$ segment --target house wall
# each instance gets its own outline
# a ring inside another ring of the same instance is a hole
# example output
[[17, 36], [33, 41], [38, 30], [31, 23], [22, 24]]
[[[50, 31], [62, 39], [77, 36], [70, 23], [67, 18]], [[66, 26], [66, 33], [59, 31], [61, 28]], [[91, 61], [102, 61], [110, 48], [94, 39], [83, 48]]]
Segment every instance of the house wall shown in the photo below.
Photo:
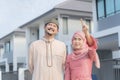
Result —
[[14, 41], [13, 48], [14, 46], [13, 57], [13, 70], [16, 71], [17, 69], [17, 63], [25, 63], [26, 59], [26, 53], [27, 55], [26, 50], [26, 41], [25, 36], [23, 36], [15, 35], [13, 39]]
[[3, 58], [4, 50], [3, 48], [0, 48], [0, 59], [2, 59]]
[[[4, 51], [3, 58], [6, 58], [8, 62], [8, 63], [12, 63], [13, 61], [13, 37], [11, 36], [12, 37], [4, 41], [4, 46], [3, 44]], [[5, 49], [6, 45], [5, 47], [6, 42], [10, 41], [8, 42], [10, 42], [10, 51], [6, 51]]]
[[[109, 50], [111, 50], [111, 53], [106, 54], [102, 51], [101, 53], [102, 57], [100, 58], [104, 58], [104, 56], [106, 60], [103, 60], [101, 63], [101, 68], [99, 72], [99, 75], [100, 79], [98, 80], [115, 80], [114, 74], [115, 75], [119, 75], [118, 73], [116, 74], [114, 72], [114, 68], [112, 68], [116, 65], [112, 62], [114, 62], [116, 58], [120, 58], [119, 52], [120, 40], [120, 32], [119, 34], [120, 28], [120, 22], [119, 24], [120, 17], [120, 13], [109, 16], [104, 18], [100, 20], [97, 20], [97, 13], [96, 4], [96, 0], [93, 0], [93, 17], [94, 25], [96, 26], [93, 34], [96, 38], [99, 38], [99, 40], [103, 38], [103, 36], [105, 40], [102, 41], [111, 42], [108, 45], [110, 46], [107, 46], [107, 44], [101, 43], [103, 45], [100, 47], [104, 47], [103, 50], [105, 50], [105, 48], [110, 47]], [[116, 48], [113, 50], [111, 49]], [[110, 38], [107, 37], [110, 36], [112, 37], [108, 37]], [[110, 35], [114, 35], [112, 36]], [[109, 60], [108, 58], [109, 56]]]

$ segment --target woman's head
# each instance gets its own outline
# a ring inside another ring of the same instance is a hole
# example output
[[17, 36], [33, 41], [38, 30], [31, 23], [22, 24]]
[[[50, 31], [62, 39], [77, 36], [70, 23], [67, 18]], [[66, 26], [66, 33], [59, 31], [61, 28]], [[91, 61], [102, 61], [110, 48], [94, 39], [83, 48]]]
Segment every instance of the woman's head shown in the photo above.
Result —
[[72, 46], [73, 50], [80, 50], [86, 47], [87, 46], [86, 41], [85, 34], [82, 32], [78, 32], [74, 33], [74, 34], [72, 38]]

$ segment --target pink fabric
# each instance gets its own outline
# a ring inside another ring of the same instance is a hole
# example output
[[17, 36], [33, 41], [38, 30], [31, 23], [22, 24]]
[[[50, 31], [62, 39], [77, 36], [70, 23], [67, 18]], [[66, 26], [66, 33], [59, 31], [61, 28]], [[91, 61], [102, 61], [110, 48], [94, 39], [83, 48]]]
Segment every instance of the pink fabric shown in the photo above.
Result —
[[73, 53], [78, 55], [78, 53], [80, 53], [82, 54], [79, 54], [78, 58], [80, 55], [83, 55], [83, 53], [87, 53], [88, 51], [88, 45], [86, 44], [86, 40], [85, 36], [83, 32], [77, 32], [73, 35], [72, 40], [72, 44], [73, 42], [73, 40], [76, 35], [78, 35], [82, 38], [84, 42], [83, 43], [82, 49], [80, 50], [74, 51], [73, 49]]
[[[97, 53], [96, 55], [97, 44], [95, 39], [91, 36], [92, 40], [93, 38], [94, 43], [95, 44], [91, 46], [87, 46], [89, 45], [87, 44], [85, 36], [83, 32], [76, 32], [73, 36], [72, 41], [74, 37], [76, 34], [79, 34], [81, 38], [82, 37], [84, 41], [84, 46], [81, 48], [83, 48], [82, 50], [74, 51], [73, 52], [73, 53], [67, 56], [66, 64], [65, 69], [65, 80], [92, 80], [91, 76], [92, 70], [92, 63], [94, 62], [98, 62], [97, 65], [98, 67], [99, 65], [99, 59]], [[77, 52], [77, 56], [76, 54]], [[79, 53], [81, 54], [78, 54]]]

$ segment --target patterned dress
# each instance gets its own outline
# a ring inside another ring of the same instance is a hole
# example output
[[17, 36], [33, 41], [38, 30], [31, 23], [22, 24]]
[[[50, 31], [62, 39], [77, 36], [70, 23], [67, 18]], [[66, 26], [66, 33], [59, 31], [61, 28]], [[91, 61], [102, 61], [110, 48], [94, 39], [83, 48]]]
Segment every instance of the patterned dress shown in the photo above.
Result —
[[[74, 52], [67, 56], [66, 64], [65, 71], [65, 80], [92, 80], [91, 76], [92, 70], [92, 66], [93, 62], [99, 62], [99, 57], [98, 56], [96, 52], [97, 44], [96, 46], [96, 41], [92, 36], [93, 42], [94, 40], [94, 45], [90, 47], [89, 46], [87, 51], [87, 48], [83, 48], [86, 50], [81, 54], [76, 54], [78, 55], [74, 54]], [[99, 67], [99, 63], [97, 64]]]

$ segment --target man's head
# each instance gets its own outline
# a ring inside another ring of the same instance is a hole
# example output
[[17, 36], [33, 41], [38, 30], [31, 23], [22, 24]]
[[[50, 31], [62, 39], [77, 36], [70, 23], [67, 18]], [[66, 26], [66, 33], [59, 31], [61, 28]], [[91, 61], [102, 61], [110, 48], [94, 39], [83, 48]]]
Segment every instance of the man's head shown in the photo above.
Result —
[[58, 33], [59, 29], [59, 27], [56, 23], [52, 22], [47, 22], [44, 27], [45, 31], [46, 34], [51, 35], [56, 35]]

